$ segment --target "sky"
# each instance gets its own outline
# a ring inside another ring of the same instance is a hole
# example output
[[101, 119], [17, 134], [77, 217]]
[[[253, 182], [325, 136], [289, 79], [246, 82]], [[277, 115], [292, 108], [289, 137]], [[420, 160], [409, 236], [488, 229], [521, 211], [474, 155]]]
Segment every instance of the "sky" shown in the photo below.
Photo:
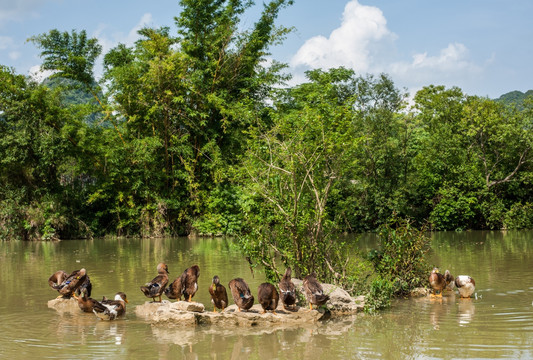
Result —
[[[417, 0], [295, 0], [293, 5], [281, 11], [276, 24], [295, 28], [283, 44], [270, 49], [272, 58], [289, 64], [289, 72], [293, 74], [293, 83], [305, 81], [304, 71], [315, 68], [348, 67], [362, 75], [387, 73], [399, 89], [405, 89], [412, 95], [424, 86], [432, 85], [457, 86], [466, 94], [496, 98], [515, 89], [524, 92], [533, 88], [533, 0], [455, 0], [441, 1]], [[96, 0], [0, 0], [0, 65], [11, 67], [19, 74], [36, 74], [41, 62], [39, 51], [33, 43], [25, 41], [30, 37], [56, 29], [61, 31], [86, 30], [89, 36], [98, 38], [104, 54], [120, 42], [131, 46], [138, 37], [137, 30], [144, 26], [156, 27], [168, 26], [175, 32], [174, 17], [180, 14], [179, 0], [140, 1]], [[250, 28], [258, 18], [263, 1], [256, 1], [257, 5], [242, 16], [241, 24], [243, 28]]]

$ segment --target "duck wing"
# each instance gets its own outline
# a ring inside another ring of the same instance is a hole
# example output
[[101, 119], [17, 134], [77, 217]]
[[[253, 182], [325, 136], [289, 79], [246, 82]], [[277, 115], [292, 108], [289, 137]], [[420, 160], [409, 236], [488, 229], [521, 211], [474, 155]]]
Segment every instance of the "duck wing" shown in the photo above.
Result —
[[88, 275], [86, 275], [85, 279], [81, 285], [75, 291], [77, 295], [82, 295], [80, 294], [84, 291], [86, 291], [87, 296], [90, 297], [92, 292], [92, 284]]
[[96, 315], [98, 317], [103, 320], [113, 320], [125, 313], [125, 306], [124, 301], [116, 300], [109, 300], [101, 302], [95, 302], [94, 306], [93, 311]]
[[57, 271], [49, 277], [48, 282], [49, 286], [53, 289], [58, 291], [61, 287], [61, 285], [68, 276], [69, 275], [65, 272], [66, 271], [61, 270]]
[[287, 279], [283, 278], [279, 284], [279, 289], [281, 294], [281, 298], [284, 304], [287, 305], [291, 305], [295, 304], [296, 298], [296, 289], [294, 284], [291, 279]]
[[194, 296], [197, 291], [198, 287], [197, 282], [199, 275], [199, 268], [197, 265], [193, 265], [193, 266], [185, 270], [183, 274], [183, 293], [185, 297], [185, 300], [190, 300]]
[[148, 297], [154, 297], [159, 296], [163, 293], [165, 289], [168, 284], [168, 274], [159, 274], [151, 281], [140, 287], [141, 291]]
[[258, 301], [261, 305], [264, 310], [276, 310], [279, 299], [279, 295], [274, 285], [267, 283], [262, 283], [258, 289]]
[[94, 306], [97, 302], [96, 300], [86, 296], [88, 295], [84, 292], [83, 291], [80, 297], [78, 297], [78, 305], [81, 310], [85, 312], [89, 313], [93, 312]]
[[226, 289], [223, 285], [219, 284], [216, 287], [215, 295], [216, 295], [217, 302], [217, 306], [218, 306], [223, 309], [228, 306], [228, 297]]
[[164, 292], [166, 296], [170, 299], [174, 299], [181, 300], [181, 298], [183, 290], [183, 285], [182, 280], [183, 276], [181, 276], [177, 278], [170, 284], [170, 286], [166, 288]]
[[304, 278], [303, 283], [303, 287], [308, 301], [313, 304], [319, 305], [323, 304], [329, 300], [329, 296], [323, 293], [323, 289], [321, 285], [314, 276], [309, 275]]
[[237, 278], [230, 281], [229, 285], [232, 296], [234, 300], [238, 307], [246, 310], [250, 308], [253, 304], [254, 299], [246, 282], [241, 278]]
[[63, 282], [60, 286], [59, 293], [66, 296], [70, 296], [83, 284], [86, 279], [86, 275], [84, 269], [79, 269], [81, 270], [76, 270], [71, 273]]

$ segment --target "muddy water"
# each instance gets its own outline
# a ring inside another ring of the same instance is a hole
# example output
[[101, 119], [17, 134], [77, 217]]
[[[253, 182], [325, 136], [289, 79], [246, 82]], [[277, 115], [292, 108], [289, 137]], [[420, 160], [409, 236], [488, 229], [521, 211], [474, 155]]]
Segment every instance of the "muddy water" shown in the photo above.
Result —
[[[187, 267], [195, 263], [201, 267], [199, 292], [194, 299], [210, 307], [208, 289], [212, 275], [218, 274], [226, 285], [232, 277], [241, 276], [249, 282], [254, 292], [265, 276], [256, 270], [253, 278], [247, 263], [228, 241], [217, 239], [148, 239], [65, 241], [54, 243], [0, 242], [0, 358], [65, 358], [95, 359], [104, 358], [127, 359], [325, 359], [412, 358], [416, 359], [497, 358], [533, 358], [533, 231], [515, 232], [434, 233], [432, 261], [443, 269], [450, 269], [453, 274], [468, 274], [476, 279], [476, 299], [464, 300], [453, 294], [446, 294], [442, 300], [426, 298], [396, 301], [392, 309], [375, 316], [362, 315], [305, 327], [282, 329], [223, 329], [211, 327], [192, 329], [172, 329], [151, 326], [135, 316], [133, 308], [146, 300], [138, 287], [155, 276], [156, 263], [163, 260], [169, 265], [172, 279]], [[47, 277], [57, 269], [70, 271], [81, 267], [87, 268], [93, 284], [93, 297], [111, 296], [118, 291], [125, 291], [130, 301], [126, 318], [112, 322], [102, 322], [90, 313], [59, 313], [47, 307], [47, 301], [58, 295], [47, 286]]]

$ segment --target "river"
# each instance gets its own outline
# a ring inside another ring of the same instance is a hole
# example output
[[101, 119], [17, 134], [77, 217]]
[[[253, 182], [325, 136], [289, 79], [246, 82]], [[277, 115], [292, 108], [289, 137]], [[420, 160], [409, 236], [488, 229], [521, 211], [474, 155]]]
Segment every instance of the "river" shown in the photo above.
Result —
[[[287, 329], [273, 329], [200, 327], [196, 329], [173, 329], [154, 327], [135, 316], [134, 307], [147, 301], [138, 287], [156, 276], [156, 264], [162, 260], [168, 264], [172, 280], [187, 267], [193, 264], [200, 265], [199, 291], [194, 300], [204, 303], [207, 309], [212, 310], [208, 290], [212, 276], [217, 273], [225, 285], [234, 277], [245, 277], [254, 293], [265, 277], [258, 268], [251, 274], [248, 264], [229, 240], [205, 238], [133, 239], [103, 239], [82, 241], [38, 242], [9, 241], [0, 243], [0, 358], [115, 359], [372, 359], [496, 359], [500, 358], [533, 359], [533, 231], [493, 232], [433, 233], [431, 261], [443, 271], [448, 268], [454, 275], [467, 274], [476, 279], [476, 296], [471, 300], [460, 299], [458, 295], [448, 294], [441, 300], [426, 298], [396, 300], [392, 308], [377, 315], [359, 315], [313, 325]], [[118, 291], [125, 291], [130, 301], [125, 318], [110, 322], [99, 321], [93, 314], [61, 314], [47, 307], [47, 301], [58, 295], [48, 287], [47, 278], [58, 269], [69, 271], [86, 267], [93, 283], [93, 298], [111, 297]], [[360, 239], [362, 246], [368, 246], [368, 239]]]

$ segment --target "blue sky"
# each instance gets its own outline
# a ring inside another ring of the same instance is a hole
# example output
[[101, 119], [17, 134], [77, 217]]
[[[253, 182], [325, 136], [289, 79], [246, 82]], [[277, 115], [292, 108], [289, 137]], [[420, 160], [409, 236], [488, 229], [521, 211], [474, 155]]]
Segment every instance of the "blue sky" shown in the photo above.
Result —
[[[302, 81], [305, 69], [343, 66], [353, 68], [359, 74], [388, 73], [398, 87], [407, 89], [412, 94], [422, 87], [430, 84], [460, 87], [466, 94], [494, 97], [515, 90], [526, 91], [533, 88], [533, 27], [531, 20], [533, 0], [452, 0], [444, 1], [410, 0], [295, 0], [295, 4], [284, 10], [278, 19], [278, 24], [297, 28], [281, 46], [271, 49], [274, 59], [288, 63], [295, 82]], [[62, 31], [85, 30], [92, 37], [98, 37], [106, 52], [120, 42], [132, 45], [137, 37], [136, 32], [142, 25], [157, 27], [168, 26], [175, 30], [173, 17], [179, 14], [179, 2], [175, 0], [140, 1], [136, 0], [123, 1], [35, 0], [0, 0], [0, 64], [14, 67], [17, 73], [26, 74], [36, 70], [40, 63], [38, 51], [32, 43], [27, 43], [26, 39], [55, 28]], [[254, 9], [243, 16], [242, 25], [249, 28], [257, 18], [258, 9]], [[257, 1], [259, 9], [262, 1]]]

